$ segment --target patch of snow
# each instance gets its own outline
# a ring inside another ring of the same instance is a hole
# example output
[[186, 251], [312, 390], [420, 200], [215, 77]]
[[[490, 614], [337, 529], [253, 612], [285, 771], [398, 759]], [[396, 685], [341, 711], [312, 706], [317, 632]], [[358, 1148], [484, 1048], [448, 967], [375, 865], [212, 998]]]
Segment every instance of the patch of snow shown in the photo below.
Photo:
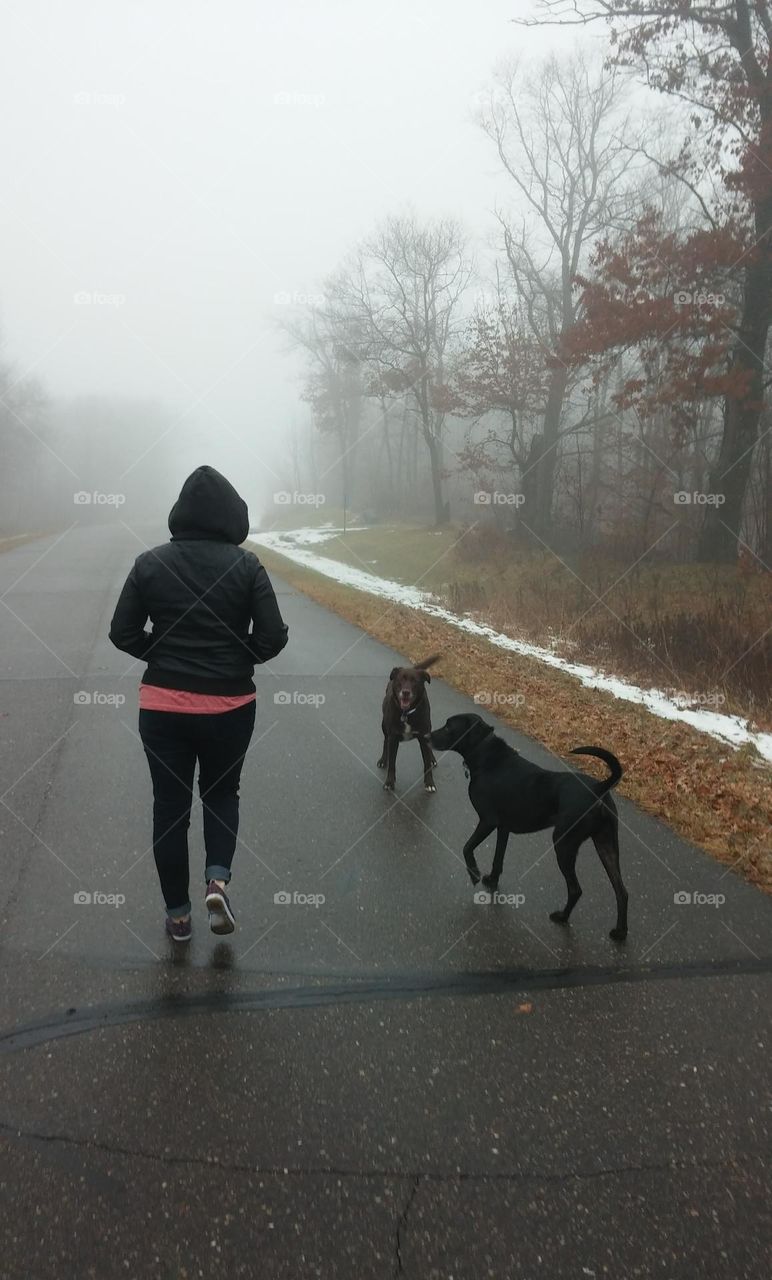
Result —
[[334, 538], [345, 532], [365, 531], [366, 526], [349, 526], [346, 531], [341, 527], [335, 527], [329, 523], [323, 525], [283, 531], [262, 532], [257, 529], [249, 531], [249, 537], [256, 542], [262, 541], [262, 545], [275, 545], [264, 540], [268, 537], [281, 540], [282, 546], [277, 545], [275, 549], [284, 551], [284, 545], [293, 546], [301, 546], [318, 545]]
[[[487, 640], [498, 647], [536, 660], [574, 676], [586, 687], [601, 689], [619, 699], [644, 706], [658, 717], [689, 724], [695, 729], [738, 748], [751, 743], [764, 759], [772, 761], [772, 734], [750, 730], [747, 719], [705, 709], [689, 709], [671, 698], [662, 690], [652, 688], [645, 690], [619, 677], [608, 675], [586, 664], [572, 662], [560, 656], [551, 649], [507, 636], [465, 614], [459, 615], [447, 609], [429, 592], [375, 575], [304, 549], [305, 545], [326, 539], [305, 536], [323, 531], [299, 529], [282, 533], [256, 531], [250, 535], [253, 542], [284, 555], [291, 560], [346, 585], [436, 617], [466, 632]], [[334, 536], [343, 531], [329, 529], [327, 536]]]

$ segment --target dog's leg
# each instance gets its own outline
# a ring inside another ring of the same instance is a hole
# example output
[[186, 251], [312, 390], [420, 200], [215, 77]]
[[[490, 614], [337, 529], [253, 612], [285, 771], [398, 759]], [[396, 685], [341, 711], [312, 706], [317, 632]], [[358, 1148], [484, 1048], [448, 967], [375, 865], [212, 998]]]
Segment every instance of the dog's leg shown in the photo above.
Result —
[[386, 759], [387, 775], [384, 784], [384, 790], [394, 791], [396, 778], [395, 776], [396, 758], [400, 739], [395, 735], [388, 735], [386, 742]]
[[495, 824], [481, 819], [474, 831], [463, 847], [463, 853], [469, 875], [474, 885], [480, 881], [480, 871], [473, 852], [484, 839], [494, 830]]
[[425, 738], [421, 737], [419, 740], [423, 762], [424, 778], [424, 787], [426, 791], [432, 793], [436, 791], [436, 787], [433, 780], [432, 767], [436, 762], [433, 756], [429, 743]]
[[627, 935], [627, 914], [628, 894], [621, 877], [619, 861], [618, 828], [616, 816], [591, 838], [615, 892], [617, 907], [617, 919], [615, 927], [610, 932], [610, 937], [616, 941], [623, 941]]
[[378, 759], [376, 767], [382, 769], [386, 767], [387, 760], [388, 738], [386, 733], [384, 731], [384, 738], [382, 756]]
[[555, 922], [563, 924], [567, 923], [572, 912], [582, 893], [581, 887], [575, 874], [575, 866], [579, 845], [574, 841], [554, 834], [553, 841], [559, 867], [566, 881], [568, 895], [565, 908], [561, 911], [550, 912], [550, 919]]
[[505, 853], [510, 832], [505, 828], [499, 827], [497, 831], [497, 839], [492, 867], [489, 875], [483, 877], [483, 884], [492, 891], [496, 890], [502, 872]]

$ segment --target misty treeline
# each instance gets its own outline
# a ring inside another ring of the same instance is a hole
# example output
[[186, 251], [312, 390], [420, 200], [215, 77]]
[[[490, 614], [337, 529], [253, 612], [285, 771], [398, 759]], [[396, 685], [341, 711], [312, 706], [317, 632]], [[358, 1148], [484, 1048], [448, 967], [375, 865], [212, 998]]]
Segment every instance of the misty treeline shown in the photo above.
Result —
[[772, 92], [769, 54], [772, 6], [589, 0], [568, 6], [546, 0], [534, 21], [609, 21], [614, 32], [603, 64], [581, 56], [501, 66], [481, 102], [479, 122], [501, 175], [499, 202], [490, 220], [492, 252], [476, 263], [462, 227], [451, 218], [423, 222], [410, 213], [387, 217], [324, 282], [323, 302], [282, 325], [304, 358], [303, 396], [311, 408], [311, 428], [294, 432], [288, 449], [287, 483], [374, 519], [493, 520], [524, 545], [605, 549], [615, 555], [653, 554], [676, 560], [772, 562], [772, 462], [768, 400], [772, 209]]
[[0, 355], [0, 537], [67, 529], [72, 524], [122, 519], [132, 527], [144, 523], [156, 524], [170, 504], [168, 478], [171, 467], [170, 414], [157, 403], [125, 397], [83, 396], [66, 399], [51, 398], [40, 380], [24, 376]]

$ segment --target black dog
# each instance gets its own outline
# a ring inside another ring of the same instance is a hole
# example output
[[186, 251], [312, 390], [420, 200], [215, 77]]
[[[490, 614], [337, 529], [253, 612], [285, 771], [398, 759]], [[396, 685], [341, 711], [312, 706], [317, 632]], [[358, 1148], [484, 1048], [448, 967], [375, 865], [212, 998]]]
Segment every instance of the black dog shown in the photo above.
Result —
[[565, 925], [582, 892], [574, 870], [579, 846], [591, 837], [616, 894], [617, 921], [609, 936], [619, 942], [627, 936], [627, 907], [628, 895], [620, 875], [617, 810], [609, 790], [619, 782], [624, 772], [616, 757], [599, 747], [578, 747], [572, 753], [591, 755], [603, 760], [613, 772], [602, 782], [578, 772], [547, 770], [525, 759], [495, 734], [492, 727], [475, 714], [452, 715], [443, 727], [429, 735], [435, 749], [456, 751], [462, 756], [470, 778], [469, 797], [479, 817], [477, 828], [462, 849], [470, 877], [476, 885], [481, 875], [473, 851], [496, 828], [497, 840], [491, 872], [482, 882], [492, 892], [498, 887], [509, 833], [527, 833], [553, 827], [553, 842], [559, 867], [567, 883], [568, 898], [564, 909], [550, 913], [551, 920]]
[[424, 787], [427, 792], [435, 792], [432, 769], [436, 762], [428, 741], [431, 730], [430, 709], [426, 686], [431, 680], [427, 668], [436, 663], [440, 655], [433, 655], [412, 667], [395, 667], [391, 671], [382, 706], [382, 729], [384, 737], [383, 753], [377, 762], [377, 768], [387, 768], [384, 790], [394, 790], [396, 758], [400, 742], [417, 739], [421, 749], [424, 771]]

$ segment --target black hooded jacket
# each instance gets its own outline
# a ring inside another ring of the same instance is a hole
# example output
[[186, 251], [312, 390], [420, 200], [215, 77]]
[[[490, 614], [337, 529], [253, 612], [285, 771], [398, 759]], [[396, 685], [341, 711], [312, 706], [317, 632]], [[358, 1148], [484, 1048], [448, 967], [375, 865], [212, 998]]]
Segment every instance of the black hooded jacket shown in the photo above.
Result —
[[[138, 556], [120, 595], [111, 624], [110, 639], [116, 647], [149, 664], [142, 682], [168, 688], [213, 694], [232, 695], [254, 692], [253, 665], [269, 661], [285, 647], [288, 633], [267, 574], [255, 555], [241, 548], [249, 529], [247, 505], [228, 481], [212, 467], [202, 465], [188, 477], [168, 518], [172, 540]], [[144, 630], [149, 616], [153, 630]]]

